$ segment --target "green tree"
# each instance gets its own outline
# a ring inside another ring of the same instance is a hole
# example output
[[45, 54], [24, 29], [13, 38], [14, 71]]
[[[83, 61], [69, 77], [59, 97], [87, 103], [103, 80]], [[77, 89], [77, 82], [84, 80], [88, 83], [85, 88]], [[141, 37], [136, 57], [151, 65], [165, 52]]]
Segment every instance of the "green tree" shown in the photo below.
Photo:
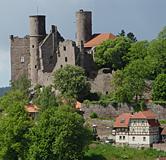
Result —
[[149, 62], [149, 68], [151, 68], [151, 74], [154, 75], [153, 79], [157, 77], [160, 73], [166, 73], [166, 39], [163, 38], [158, 40], [155, 39], [150, 42], [148, 47], [147, 50], [147, 54], [148, 54], [145, 59]]
[[154, 100], [161, 100], [165, 101], [166, 99], [166, 74], [159, 74], [155, 80], [155, 84], [154, 84], [152, 89], [153, 93], [151, 94], [151, 98]]
[[[131, 39], [133, 43], [136, 43], [137, 41], [137, 39], [132, 32], [129, 32], [126, 37], [127, 38]], [[115, 36], [119, 37], [120, 36], [125, 37], [125, 33], [124, 28], [123, 31], [122, 29], [120, 33], [117, 33], [119, 34]]]
[[25, 102], [26, 104], [29, 100], [28, 96], [26, 95], [25, 94], [23, 91], [13, 90], [9, 93], [7, 93], [1, 98], [0, 105], [0, 110], [4, 110], [4, 113], [8, 113], [11, 109], [12, 111], [12, 104], [16, 103], [16, 102], [20, 104], [21, 105], [25, 105]]
[[26, 159], [26, 157], [29, 147], [31, 141], [29, 134], [29, 127], [30, 129], [33, 125], [33, 123], [28, 117], [27, 119], [27, 114], [28, 114], [24, 109], [24, 105], [20, 104], [20, 101], [13, 101], [10, 105], [11, 110], [9, 111], [7, 115], [5, 115], [1, 116], [0, 129], [0, 157], [4, 160], [17, 159], [21, 158], [22, 160]]
[[114, 89], [112, 92], [113, 97], [116, 101], [121, 102], [128, 102], [133, 98], [137, 99], [140, 98], [141, 100], [143, 93], [144, 92], [148, 92], [150, 88], [151, 87], [147, 84], [145, 79], [149, 73], [149, 71], [145, 61], [141, 60], [142, 59], [138, 59], [135, 61], [131, 61], [124, 69], [124, 70], [119, 71], [118, 69], [113, 75], [113, 80], [110, 85], [114, 87]]
[[22, 74], [21, 76], [20, 74], [17, 80], [10, 80], [10, 84], [11, 86], [10, 90], [18, 90], [22, 91], [26, 94], [30, 93], [31, 91], [29, 89], [31, 86], [31, 81], [29, 78], [28, 80], [25, 74]]
[[73, 111], [71, 107], [63, 106], [59, 106], [61, 107], [55, 108], [47, 109], [42, 115], [40, 122], [31, 130], [31, 136], [33, 140], [33, 143], [30, 148], [29, 153], [29, 159], [34, 160], [32, 159], [37, 160], [41, 159], [46, 160], [52, 159], [61, 160], [72, 160], [79, 159], [79, 160], [83, 159], [83, 156], [86, 150], [91, 142], [92, 137], [92, 133], [89, 128], [87, 128], [83, 126], [84, 120], [84, 118], [80, 116], [80, 115]]
[[66, 67], [60, 68], [53, 73], [54, 79], [54, 81], [53, 81], [55, 89], [57, 89], [61, 91], [61, 94], [64, 94], [78, 99], [82, 100], [89, 94], [91, 87], [90, 88], [90, 83], [85, 83], [86, 77], [84, 75], [84, 69], [80, 68], [82, 67], [77, 66], [69, 65], [64, 66]]
[[52, 91], [53, 86], [52, 85], [48, 85], [50, 86], [44, 87], [44, 85], [41, 92], [40, 89], [37, 89], [37, 92], [34, 98], [33, 99], [33, 104], [36, 104], [38, 107], [40, 112], [37, 113], [37, 115], [36, 120], [39, 121], [40, 121], [41, 116], [44, 111], [50, 108], [54, 107], [58, 107], [57, 97], [56, 96], [54, 91]]
[[147, 50], [148, 44], [149, 44], [147, 40], [143, 40], [145, 41], [137, 41], [136, 43], [132, 43], [131, 46], [131, 48], [129, 48], [129, 52], [122, 58], [126, 59], [126, 61], [130, 61], [128, 62], [133, 61], [139, 59], [140, 59], [144, 60], [147, 55]]
[[100, 43], [100, 46], [96, 47], [96, 52], [94, 53], [95, 57], [95, 60], [99, 66], [103, 67], [107, 67], [111, 69], [119, 69], [124, 68], [126, 64], [124, 60], [123, 61], [123, 56], [125, 56], [127, 52], [128, 52], [132, 42], [131, 40], [124, 37], [118, 37], [114, 40], [111, 40], [109, 39]]

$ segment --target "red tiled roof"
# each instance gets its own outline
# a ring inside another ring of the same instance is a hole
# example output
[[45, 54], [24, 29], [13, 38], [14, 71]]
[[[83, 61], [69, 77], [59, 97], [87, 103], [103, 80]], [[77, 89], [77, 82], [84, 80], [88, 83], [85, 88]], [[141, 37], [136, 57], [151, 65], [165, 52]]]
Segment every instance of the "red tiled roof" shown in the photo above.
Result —
[[166, 135], [166, 128], [165, 126], [161, 133], [161, 135]]
[[[142, 118], [144, 118], [148, 120], [149, 125], [154, 127], [156, 126], [160, 126], [160, 122], [159, 124], [157, 117], [149, 111], [141, 111], [136, 114], [130, 113], [125, 113], [117, 117], [117, 118], [114, 124], [114, 127], [128, 127], [129, 119], [132, 118], [136, 119], [139, 118], [137, 119]], [[124, 123], [120, 123], [121, 119], [125, 119]]]
[[157, 119], [157, 117], [149, 111], [141, 111], [136, 114], [133, 114], [135, 115], [130, 118], [142, 118], [153, 119], [153, 118]]
[[38, 105], [32, 104], [28, 104], [30, 105], [26, 105], [24, 106], [27, 111], [31, 113], [32, 112], [40, 112], [38, 110], [40, 109], [36, 106]]
[[160, 122], [159, 124], [158, 120], [154, 119], [149, 119], [147, 120], [149, 124], [149, 125], [155, 127], [159, 127], [160, 126]]
[[[115, 123], [114, 122], [114, 127], [128, 127], [129, 119], [131, 115], [130, 113], [125, 113], [117, 117]], [[120, 123], [121, 119], [124, 119], [124, 123]]]
[[106, 40], [109, 39], [113, 39], [113, 40], [117, 37], [110, 33], [99, 33], [101, 34], [96, 34], [92, 35], [92, 39], [86, 43], [84, 45], [85, 49], [87, 47], [99, 46], [101, 42]]
[[166, 157], [159, 157], [158, 160], [166, 160]]

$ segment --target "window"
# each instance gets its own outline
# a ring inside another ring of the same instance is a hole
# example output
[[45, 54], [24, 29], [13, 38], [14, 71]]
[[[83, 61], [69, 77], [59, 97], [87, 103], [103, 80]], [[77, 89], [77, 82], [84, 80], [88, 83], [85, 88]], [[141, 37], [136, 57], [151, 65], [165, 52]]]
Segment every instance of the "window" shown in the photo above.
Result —
[[146, 131], [144, 127], [142, 130], [142, 132], [145, 132]]
[[21, 61], [23, 64], [24, 60], [24, 57], [21, 57]]
[[36, 68], [37, 68], [36, 64], [35, 67]]
[[157, 126], [156, 131], [158, 131], [158, 127]]
[[121, 130], [121, 128], [119, 128], [119, 133]]
[[125, 119], [121, 119], [120, 122], [120, 123], [124, 123]]
[[60, 65], [61, 69], [63, 66], [64, 65]]
[[66, 51], [66, 46], [63, 47], [64, 51]]
[[135, 132], [135, 128], [133, 126], [132, 131], [133, 132]]
[[125, 140], [125, 136], [123, 136], [123, 140]]
[[125, 128], [122, 128], [123, 133], [125, 130]]
[[34, 45], [32, 45], [32, 48], [34, 48]]
[[119, 140], [123, 139], [122, 138], [122, 136], [119, 136]]
[[60, 57], [60, 54], [58, 54], [58, 57]]
[[136, 120], [133, 120], [133, 124], [136, 124]]
[[65, 62], [67, 62], [67, 57], [65, 57]]
[[144, 120], [142, 120], [141, 123], [144, 124]]
[[135, 137], [132, 137], [132, 140], [135, 141]]
[[146, 137], [143, 137], [143, 141], [146, 141]]

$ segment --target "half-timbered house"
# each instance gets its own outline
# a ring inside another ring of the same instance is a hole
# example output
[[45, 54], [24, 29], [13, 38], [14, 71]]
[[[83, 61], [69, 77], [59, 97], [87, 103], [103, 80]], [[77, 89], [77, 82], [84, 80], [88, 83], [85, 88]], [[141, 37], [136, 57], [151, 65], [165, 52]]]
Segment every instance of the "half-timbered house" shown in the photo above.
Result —
[[151, 146], [153, 143], [158, 141], [159, 139], [159, 127], [160, 125], [156, 116], [149, 111], [141, 111], [139, 112], [134, 114], [132, 113], [125, 113], [117, 117], [116, 121], [115, 122], [114, 127], [116, 130], [116, 143], [127, 144], [135, 146]]

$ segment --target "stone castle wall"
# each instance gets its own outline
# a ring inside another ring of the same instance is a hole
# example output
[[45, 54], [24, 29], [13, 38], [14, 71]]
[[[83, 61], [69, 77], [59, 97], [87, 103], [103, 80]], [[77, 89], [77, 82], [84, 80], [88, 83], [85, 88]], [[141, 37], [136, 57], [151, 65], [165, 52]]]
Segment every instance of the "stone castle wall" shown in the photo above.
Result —
[[11, 48], [10, 46], [11, 53], [10, 51], [11, 55], [10, 54], [11, 58], [11, 80], [17, 79], [19, 75], [24, 73], [25, 74], [26, 74], [28, 78], [28, 65], [30, 62], [30, 36], [28, 36], [28, 35], [23, 38], [13, 37], [13, 35], [10, 36], [11, 42]]
[[[99, 104], [93, 104], [89, 103], [87, 104], [82, 104], [81, 107], [82, 111], [84, 111], [84, 118], [86, 119], [91, 117], [89, 116], [92, 112], [96, 112], [99, 118], [115, 118], [124, 113], [129, 113], [133, 112], [133, 106], [131, 105], [124, 104], [120, 103], [115, 106], [110, 105], [112, 104], [107, 104], [106, 108]], [[146, 107], [145, 110], [148, 110], [156, 116], [157, 116], [159, 120], [165, 120], [166, 118], [166, 105], [162, 105], [151, 103], [146, 103]]]

